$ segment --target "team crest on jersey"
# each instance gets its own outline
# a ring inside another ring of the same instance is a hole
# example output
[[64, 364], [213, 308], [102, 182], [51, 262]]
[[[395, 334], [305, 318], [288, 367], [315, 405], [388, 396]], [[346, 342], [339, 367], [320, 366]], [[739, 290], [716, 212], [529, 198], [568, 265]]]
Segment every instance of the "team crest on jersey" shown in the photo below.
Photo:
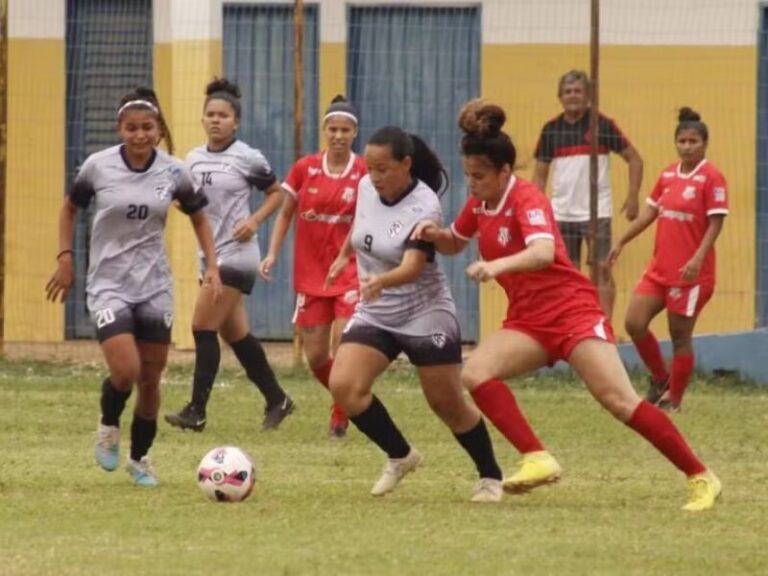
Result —
[[167, 313], [164, 313], [163, 320], [166, 327], [170, 329], [172, 327], [173, 321], [173, 314], [169, 312], [165, 312]]
[[686, 186], [683, 192], [682, 193], [682, 197], [686, 200], [690, 200], [695, 199], [696, 193], [696, 188], [693, 186]]
[[692, 177], [693, 181], [698, 182], [705, 182], [706, 178], [706, 176], [699, 174], [696, 175]]
[[447, 341], [447, 337], [445, 333], [440, 332], [434, 333], [431, 337], [433, 343], [437, 348], [442, 349], [446, 345]]
[[355, 172], [350, 175], [350, 179], [353, 180], [357, 180], [360, 178], [360, 174], [357, 172]]
[[500, 227], [498, 230], [498, 234], [497, 239], [499, 243], [502, 247], [506, 247], [509, 243], [510, 239], [510, 231], [508, 227]]
[[535, 226], [542, 226], [546, 225], [546, 218], [543, 210], [538, 208], [535, 209], [527, 210], [526, 214], [530, 225]]
[[310, 167], [309, 166], [308, 171], [309, 176], [315, 176], [320, 174], [322, 170], [319, 168]]
[[682, 294], [682, 290], [678, 287], [671, 287], [668, 292], [669, 297], [673, 299], [679, 299]]
[[403, 228], [402, 222], [398, 221], [394, 221], [389, 228], [388, 233], [388, 237], [392, 238], [396, 236], [400, 233]]
[[166, 199], [169, 195], [169, 190], [172, 185], [159, 185], [155, 187], [154, 193], [157, 199], [162, 201]]
[[353, 187], [345, 187], [342, 195], [342, 199], [343, 201], [348, 203], [352, 202], [354, 198], [355, 190]]
[[505, 217], [509, 217], [513, 216], [514, 212], [514, 210], [513, 208], [509, 208], [504, 211], [504, 215]]
[[717, 202], [724, 202], [726, 198], [726, 191], [724, 187], [715, 187], [713, 191], [714, 196], [714, 200]]

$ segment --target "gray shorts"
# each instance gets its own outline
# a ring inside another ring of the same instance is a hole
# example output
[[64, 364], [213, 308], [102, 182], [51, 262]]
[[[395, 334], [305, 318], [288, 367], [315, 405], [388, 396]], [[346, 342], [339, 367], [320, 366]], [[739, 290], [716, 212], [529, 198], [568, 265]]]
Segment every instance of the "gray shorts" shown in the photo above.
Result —
[[460, 364], [462, 360], [461, 338], [459, 324], [455, 317], [441, 312], [440, 318], [436, 318], [435, 330], [430, 334], [421, 336], [405, 334], [373, 325], [353, 316], [347, 324], [341, 338], [341, 343], [357, 343], [376, 349], [392, 361], [402, 352], [406, 355], [411, 363], [416, 367], [449, 364]]
[[[578, 222], [556, 221], [566, 247], [570, 260], [579, 268], [581, 264], [581, 252], [582, 242], [586, 245], [589, 235], [589, 221]], [[610, 252], [612, 244], [611, 227], [611, 218], [599, 218], [597, 224], [596, 253], [597, 251], [598, 262], [604, 261]], [[591, 264], [588, 258], [587, 265]]]
[[111, 295], [93, 298], [93, 306], [89, 300], [90, 317], [96, 326], [97, 341], [102, 342], [118, 334], [133, 334], [137, 340], [161, 343], [170, 343], [173, 320], [173, 302], [172, 293], [168, 291], [159, 294], [144, 302], [138, 303], [130, 303], [123, 300], [117, 295]]

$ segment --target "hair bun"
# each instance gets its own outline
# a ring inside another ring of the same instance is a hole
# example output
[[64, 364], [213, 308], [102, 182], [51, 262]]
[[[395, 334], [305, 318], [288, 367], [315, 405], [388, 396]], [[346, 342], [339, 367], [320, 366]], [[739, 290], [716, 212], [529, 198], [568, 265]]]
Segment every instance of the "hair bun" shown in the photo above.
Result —
[[683, 107], [679, 109], [678, 118], [678, 122], [701, 122], [701, 115], [689, 107]]
[[238, 100], [241, 96], [241, 92], [238, 86], [234, 83], [225, 78], [214, 78], [206, 87], [206, 96], [210, 96], [214, 94], [223, 92], [229, 94]]
[[349, 101], [343, 96], [344, 95], [338, 94], [331, 100], [331, 104], [340, 103], [338, 102], [345, 103]]
[[155, 103], [158, 101], [155, 91], [151, 88], [144, 86], [140, 86], [135, 89], [134, 94], [140, 99], [145, 99]]
[[468, 135], [480, 138], [494, 138], [499, 135], [506, 120], [506, 115], [503, 109], [497, 105], [488, 103], [481, 99], [477, 98], [470, 101], [463, 106], [459, 114], [458, 124], [461, 130]]

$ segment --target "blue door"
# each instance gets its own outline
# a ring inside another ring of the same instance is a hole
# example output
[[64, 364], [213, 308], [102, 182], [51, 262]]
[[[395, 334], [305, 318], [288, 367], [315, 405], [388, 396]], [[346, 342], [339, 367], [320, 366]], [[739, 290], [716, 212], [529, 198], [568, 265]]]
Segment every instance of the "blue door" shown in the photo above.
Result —
[[[237, 82], [242, 90], [242, 116], [239, 137], [245, 142], [263, 152], [271, 164], [279, 179], [283, 178], [294, 161], [293, 60], [293, 6], [225, 4], [224, 9], [223, 66], [226, 77]], [[290, 233], [283, 246], [272, 283], [257, 282], [247, 306], [253, 332], [263, 339], [291, 339], [293, 334], [292, 321], [294, 302], [292, 277], [293, 239]], [[308, 5], [304, 11], [304, 39], [303, 62], [304, 105], [303, 144], [305, 154], [316, 150], [318, 127], [318, 11], [316, 6]], [[260, 227], [259, 235], [262, 254], [266, 253], [274, 218]], [[264, 196], [254, 193], [252, 200], [253, 207], [259, 204]]]
[[[88, 155], [119, 142], [115, 129], [117, 104], [125, 93], [139, 85], [152, 86], [152, 0], [67, 0], [66, 25], [66, 99], [67, 113], [66, 136], [66, 181], [69, 188], [77, 169]], [[76, 272], [75, 286], [66, 306], [65, 338], [93, 338], [95, 331], [89, 320], [85, 297], [85, 278], [87, 269], [90, 216], [89, 211], [81, 211], [78, 217], [74, 244]]]
[[[481, 14], [479, 7], [430, 7], [384, 6], [380, 7], [353, 7], [349, 8], [347, 70], [349, 99], [358, 107], [361, 122], [359, 142], [364, 143], [377, 128], [386, 125], [397, 125], [420, 136], [438, 153], [449, 173], [451, 184], [442, 201], [446, 221], [450, 222], [464, 204], [466, 197], [458, 145], [461, 134], [455, 122], [461, 105], [480, 93]], [[473, 250], [467, 250], [463, 254], [441, 260], [456, 300], [464, 341], [475, 341], [478, 336], [478, 290], [475, 284], [466, 280], [464, 270], [474, 257]]]

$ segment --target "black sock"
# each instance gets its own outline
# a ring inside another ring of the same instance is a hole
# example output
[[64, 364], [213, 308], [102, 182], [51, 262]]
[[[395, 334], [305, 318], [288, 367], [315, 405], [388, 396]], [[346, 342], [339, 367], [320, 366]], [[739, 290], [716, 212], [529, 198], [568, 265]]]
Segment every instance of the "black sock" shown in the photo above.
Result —
[[358, 415], [350, 418], [357, 428], [367, 436], [392, 459], [403, 458], [409, 454], [411, 448], [379, 399], [374, 395], [370, 406], [364, 411]]
[[474, 462], [478, 471], [480, 478], [490, 478], [502, 480], [502, 472], [495, 459], [492, 443], [483, 419], [481, 418], [476, 426], [464, 433], [454, 435], [457, 440], [470, 456]]
[[127, 401], [131, 394], [131, 390], [124, 392], [116, 389], [112, 384], [110, 379], [106, 378], [102, 384], [102, 392], [100, 402], [102, 415], [101, 420], [102, 425], [119, 427], [119, 420]]
[[219, 368], [220, 360], [220, 349], [217, 332], [209, 330], [195, 330], [193, 334], [196, 348], [193, 384], [192, 403], [204, 412]]
[[263, 348], [259, 340], [250, 333], [245, 338], [230, 344], [238, 360], [245, 370], [248, 377], [256, 386], [265, 398], [268, 408], [281, 403], [286, 399], [286, 394], [280, 386], [267, 359]]
[[134, 414], [131, 429], [131, 437], [130, 458], [135, 461], [139, 461], [142, 457], [146, 455], [152, 445], [157, 429], [157, 424], [156, 420], [146, 420]]

